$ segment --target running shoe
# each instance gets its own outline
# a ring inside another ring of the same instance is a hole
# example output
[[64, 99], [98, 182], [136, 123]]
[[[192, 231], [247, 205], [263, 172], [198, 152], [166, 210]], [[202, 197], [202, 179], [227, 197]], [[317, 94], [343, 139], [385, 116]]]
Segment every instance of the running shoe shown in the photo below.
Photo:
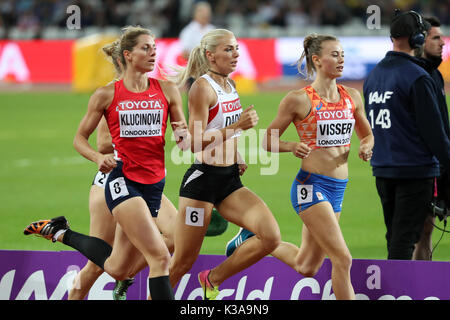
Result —
[[27, 226], [24, 230], [25, 235], [35, 234], [43, 237], [49, 240], [52, 240], [52, 242], [57, 242], [53, 237], [57, 231], [65, 229], [69, 229], [69, 225], [68, 222], [64, 216], [60, 216], [49, 220], [41, 220], [34, 222]]
[[252, 232], [243, 228], [240, 228], [240, 229], [236, 235], [227, 243], [226, 248], [226, 252], [225, 252], [227, 257], [231, 256], [238, 246], [239, 246], [245, 241], [255, 235]]
[[213, 286], [209, 280], [209, 275], [211, 271], [212, 270], [203, 270], [205, 271], [201, 271], [198, 275], [198, 279], [201, 286], [203, 290], [204, 296], [204, 300], [215, 300], [220, 291], [219, 290], [217, 285], [217, 287]]
[[113, 300], [126, 300], [127, 291], [129, 287], [133, 284], [135, 280], [134, 278], [130, 278], [122, 281], [117, 281], [116, 279], [116, 283], [112, 293], [113, 296]]

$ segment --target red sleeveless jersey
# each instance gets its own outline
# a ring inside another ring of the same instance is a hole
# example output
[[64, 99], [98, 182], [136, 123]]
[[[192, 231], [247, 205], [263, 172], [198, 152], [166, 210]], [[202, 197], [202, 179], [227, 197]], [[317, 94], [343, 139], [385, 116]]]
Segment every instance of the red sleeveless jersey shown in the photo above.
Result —
[[168, 109], [168, 102], [160, 86], [158, 80], [149, 78], [149, 89], [143, 92], [135, 93], [126, 89], [122, 80], [116, 81], [113, 101], [105, 111], [105, 115], [112, 138], [116, 160], [121, 160], [123, 163], [123, 172], [126, 177], [134, 181], [145, 184], [152, 184], [158, 182], [165, 177], [164, 147], [165, 143], [164, 137], [167, 125]]

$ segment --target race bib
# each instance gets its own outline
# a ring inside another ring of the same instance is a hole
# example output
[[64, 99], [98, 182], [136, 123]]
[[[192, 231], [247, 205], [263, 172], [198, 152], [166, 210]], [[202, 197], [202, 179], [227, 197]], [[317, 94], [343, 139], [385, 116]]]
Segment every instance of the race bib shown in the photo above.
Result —
[[317, 110], [316, 115], [317, 120], [316, 145], [320, 147], [329, 147], [346, 145], [350, 144], [352, 134], [355, 122], [352, 112], [352, 105], [349, 99], [345, 97], [345, 105], [342, 109], [332, 110]]
[[297, 185], [297, 199], [299, 204], [308, 203], [312, 202], [313, 198], [313, 185]]
[[93, 184], [103, 188], [105, 188], [106, 182], [109, 175], [109, 173], [106, 174], [100, 171], [99, 170], [94, 179], [94, 180]]
[[186, 225], [202, 227], [204, 226], [204, 208], [196, 208], [187, 206], [186, 209], [185, 223]]
[[126, 185], [125, 180], [123, 177], [119, 177], [114, 180], [110, 182], [109, 181], [109, 186], [112, 199], [113, 200], [114, 200], [122, 196], [130, 195]]
[[149, 109], [145, 110], [123, 110], [119, 111], [120, 137], [143, 137], [162, 136], [162, 123], [163, 119], [164, 111], [163, 109]]
[[[238, 99], [228, 102], [222, 102], [223, 124], [224, 128], [238, 121], [239, 120], [242, 113], [242, 108], [239, 97]], [[240, 132], [239, 132], [232, 136], [237, 137], [242, 133]]]
[[317, 135], [316, 145], [320, 147], [329, 147], [346, 145], [350, 144], [352, 134], [355, 122], [355, 119], [342, 119], [338, 120], [323, 120], [317, 121]]

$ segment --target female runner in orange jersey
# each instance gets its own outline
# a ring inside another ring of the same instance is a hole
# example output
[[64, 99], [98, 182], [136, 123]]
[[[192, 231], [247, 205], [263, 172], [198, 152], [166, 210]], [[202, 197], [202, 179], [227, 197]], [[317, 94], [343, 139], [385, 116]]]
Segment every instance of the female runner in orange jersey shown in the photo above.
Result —
[[[294, 180], [291, 191], [291, 201], [295, 211], [303, 221], [302, 240], [300, 248], [290, 243], [282, 242], [272, 254], [305, 276], [313, 276], [320, 268], [326, 255], [330, 258], [332, 266], [332, 288], [337, 299], [354, 299], [355, 295], [350, 277], [352, 258], [338, 223], [345, 189], [348, 178], [348, 158], [350, 150], [350, 139], [354, 128], [360, 141], [358, 155], [365, 162], [371, 158], [374, 140], [369, 123], [365, 117], [362, 100], [358, 91], [352, 88], [337, 84], [336, 79], [342, 76], [344, 64], [344, 52], [339, 41], [333, 36], [311, 34], [304, 39], [304, 51], [298, 63], [300, 73], [302, 60], [306, 59], [307, 74], [311, 76], [316, 72], [316, 77], [310, 86], [289, 92], [280, 103], [277, 115], [267, 129], [264, 145], [268, 151], [289, 152], [301, 159], [301, 168]], [[283, 141], [279, 138], [291, 123], [295, 125], [300, 138], [300, 142]], [[277, 150], [271, 142], [273, 138], [278, 145]]]

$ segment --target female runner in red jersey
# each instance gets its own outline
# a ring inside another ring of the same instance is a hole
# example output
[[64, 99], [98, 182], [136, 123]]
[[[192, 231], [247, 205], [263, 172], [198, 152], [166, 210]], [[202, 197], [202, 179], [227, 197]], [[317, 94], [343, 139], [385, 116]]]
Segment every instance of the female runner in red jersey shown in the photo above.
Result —
[[[156, 49], [154, 37], [148, 29], [137, 27], [127, 27], [120, 39], [121, 61], [125, 68], [123, 79], [99, 89], [91, 96], [86, 114], [80, 124], [74, 140], [74, 146], [80, 154], [97, 164], [100, 171], [106, 173], [110, 172], [106, 186], [105, 193], [107, 204], [118, 224], [113, 247], [101, 239], [80, 234], [69, 229], [67, 221], [64, 217], [38, 221], [29, 225], [25, 230], [25, 234], [38, 234], [54, 241], [60, 241], [76, 249], [116, 279], [123, 280], [130, 272], [122, 272], [130, 267], [129, 261], [142, 254], [150, 268], [149, 279], [150, 294], [153, 300], [169, 300], [174, 298], [173, 291], [169, 281], [169, 269], [170, 255], [161, 235], [156, 218], [159, 210], [165, 181], [164, 148], [164, 137], [168, 115], [177, 138], [177, 142], [182, 149], [190, 145], [190, 138], [182, 109], [181, 96], [174, 83], [148, 78], [147, 73], [154, 69], [156, 60]], [[106, 118], [114, 147], [114, 156], [99, 153], [89, 145], [88, 139], [97, 126], [103, 114]]]
[[[89, 195], [90, 227], [89, 235], [102, 239], [112, 246], [114, 241], [116, 223], [106, 203], [105, 194], [105, 187], [109, 173], [105, 173], [98, 171], [93, 181]], [[90, 260], [86, 264], [75, 277], [74, 284], [68, 294], [68, 300], [81, 300], [85, 298], [93, 284], [104, 271]], [[177, 210], [170, 200], [163, 193], [161, 201], [161, 207], [158, 213], [157, 220], [162, 220], [157, 224], [159, 228], [170, 253], [173, 253], [173, 221], [177, 215]], [[125, 280], [120, 281], [116, 280], [116, 284], [113, 293], [113, 300], [126, 300], [126, 294], [129, 286], [133, 284], [135, 275], [148, 265], [142, 255], [134, 263], [134, 268]], [[97, 149], [100, 153], [107, 154], [112, 154], [114, 150], [112, 143], [112, 138], [105, 119], [103, 116], [96, 129], [97, 133]], [[110, 57], [116, 72], [117, 80], [123, 77], [124, 68], [120, 60], [120, 42], [119, 39], [103, 47], [103, 50], [107, 57]]]

